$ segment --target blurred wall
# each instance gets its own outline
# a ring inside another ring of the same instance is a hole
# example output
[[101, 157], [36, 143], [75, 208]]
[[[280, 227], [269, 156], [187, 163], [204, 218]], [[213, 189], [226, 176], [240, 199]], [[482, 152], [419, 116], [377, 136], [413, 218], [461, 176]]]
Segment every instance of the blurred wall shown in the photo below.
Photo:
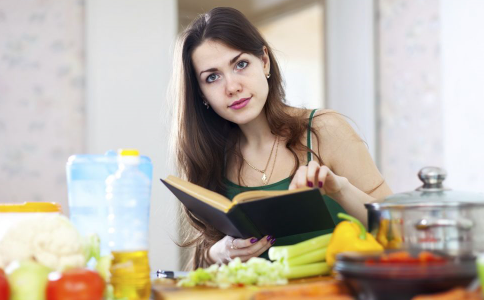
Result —
[[170, 119], [167, 113], [167, 103], [166, 92], [171, 73], [172, 61], [172, 48], [175, 38], [177, 22], [176, 4], [175, 0], [87, 0], [86, 21], [86, 62], [87, 142], [87, 153], [104, 153], [107, 149], [128, 148], [138, 148], [141, 154], [149, 156], [154, 166], [150, 223], [150, 260], [152, 271], [159, 269], [171, 270], [178, 269], [178, 248], [172, 241], [177, 239], [176, 200], [158, 179], [166, 177], [172, 170], [168, 156], [168, 142]]
[[377, 137], [376, 99], [377, 93], [375, 87], [375, 8], [373, 0], [326, 0], [324, 6], [325, 14], [326, 76], [326, 107], [337, 111], [350, 118], [350, 122], [366, 143], [373, 159], [378, 160]]
[[441, 56], [440, 60], [441, 64], [442, 96], [444, 163], [449, 175], [447, 185], [454, 189], [484, 192], [484, 135], [484, 36], [483, 32], [484, 24], [484, 1], [478, 0], [465, 0], [459, 1], [441, 0], [439, 12], [441, 16]]
[[324, 56], [324, 15], [322, 2], [316, 2], [289, 13], [284, 14], [272, 19], [259, 22], [257, 26], [261, 33], [271, 46], [281, 69], [284, 78], [287, 104], [294, 106], [310, 108], [322, 108], [325, 104], [324, 94], [325, 88], [324, 67], [325, 69]]
[[481, 31], [484, 26], [484, 2], [477, 0], [454, 1], [445, 0], [408, 1], [402, 0], [378, 0], [380, 16], [378, 20], [379, 48], [378, 64], [379, 76], [380, 104], [379, 117], [381, 121], [380, 128], [381, 170], [394, 192], [401, 192], [415, 189], [422, 184], [417, 177], [418, 171], [423, 167], [431, 165], [442, 167], [449, 172], [445, 185], [456, 190], [484, 191], [484, 175], [482, 171], [484, 164], [484, 143], [481, 137], [484, 127], [484, 120], [481, 113], [484, 109], [484, 55], [484, 36]]
[[64, 214], [68, 213], [65, 164], [71, 154], [85, 152], [85, 124], [84, 81], [85, 77], [84, 58], [84, 17], [85, 9], [83, 1], [71, 0], [59, 1], [55, 0], [33, 1], [2, 0], [0, 4], [0, 202], [53, 201], [61, 203]]
[[415, 189], [421, 185], [416, 173], [423, 167], [433, 165], [444, 167], [442, 100], [441, 88], [442, 88], [440, 59], [441, 45], [440, 35], [441, 29], [441, 17], [439, 13], [440, 0], [415, 1], [393, 0], [379, 0], [380, 17], [378, 21], [379, 47], [379, 57], [378, 61], [380, 101], [379, 113], [380, 123], [380, 169], [394, 192], [401, 192]]

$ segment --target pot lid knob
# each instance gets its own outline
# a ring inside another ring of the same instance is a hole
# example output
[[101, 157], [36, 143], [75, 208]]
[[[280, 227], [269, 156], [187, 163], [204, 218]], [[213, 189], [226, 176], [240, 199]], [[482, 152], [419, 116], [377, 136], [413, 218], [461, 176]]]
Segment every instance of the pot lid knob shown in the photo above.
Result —
[[442, 182], [446, 179], [447, 173], [444, 169], [437, 167], [424, 167], [419, 171], [418, 176], [420, 180], [425, 184], [416, 190], [421, 191], [442, 191], [447, 190], [443, 186]]

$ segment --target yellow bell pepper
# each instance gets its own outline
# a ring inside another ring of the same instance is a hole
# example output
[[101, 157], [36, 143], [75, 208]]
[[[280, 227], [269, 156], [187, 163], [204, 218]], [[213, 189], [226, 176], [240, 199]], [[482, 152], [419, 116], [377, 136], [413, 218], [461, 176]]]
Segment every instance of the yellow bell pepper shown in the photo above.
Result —
[[401, 249], [402, 239], [401, 235], [399, 231], [399, 226], [395, 223], [398, 221], [392, 220], [384, 219], [380, 221], [379, 229], [376, 236], [376, 240], [386, 249]]
[[371, 234], [369, 234], [361, 222], [355, 218], [346, 214], [338, 213], [338, 217], [341, 219], [349, 220], [341, 222], [336, 226], [327, 249], [326, 256], [326, 260], [329, 266], [333, 266], [335, 262], [337, 254], [346, 251], [379, 252], [384, 250], [383, 246], [379, 244]]
[[386, 248], [388, 244], [388, 240], [387, 235], [389, 227], [389, 220], [387, 219], [382, 219], [380, 222], [378, 231], [376, 236], [376, 240], [385, 248]]

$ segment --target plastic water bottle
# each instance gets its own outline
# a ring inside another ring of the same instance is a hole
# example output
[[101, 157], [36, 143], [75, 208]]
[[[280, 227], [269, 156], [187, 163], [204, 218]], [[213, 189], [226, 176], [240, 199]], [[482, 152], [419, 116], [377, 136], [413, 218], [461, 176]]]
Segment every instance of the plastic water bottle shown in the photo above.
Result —
[[150, 272], [148, 256], [148, 238], [151, 180], [139, 169], [140, 159], [138, 150], [120, 149], [118, 156], [118, 169], [115, 174], [109, 176], [106, 180], [106, 198], [108, 205], [108, 244], [112, 254], [111, 275], [111, 283], [114, 289], [114, 297], [119, 298], [126, 298], [130, 300], [140, 300], [149, 299], [151, 287], [150, 282]]

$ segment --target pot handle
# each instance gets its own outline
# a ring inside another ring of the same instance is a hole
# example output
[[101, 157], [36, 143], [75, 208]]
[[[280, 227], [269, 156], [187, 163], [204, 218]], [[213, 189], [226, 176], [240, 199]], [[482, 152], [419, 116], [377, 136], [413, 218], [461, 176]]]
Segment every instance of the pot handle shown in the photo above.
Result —
[[472, 220], [466, 219], [460, 219], [456, 220], [448, 219], [440, 219], [432, 220], [422, 219], [417, 222], [416, 221], [415, 228], [418, 230], [426, 230], [437, 227], [455, 227], [460, 230], [464, 230], [468, 231], [474, 227], [474, 223]]

